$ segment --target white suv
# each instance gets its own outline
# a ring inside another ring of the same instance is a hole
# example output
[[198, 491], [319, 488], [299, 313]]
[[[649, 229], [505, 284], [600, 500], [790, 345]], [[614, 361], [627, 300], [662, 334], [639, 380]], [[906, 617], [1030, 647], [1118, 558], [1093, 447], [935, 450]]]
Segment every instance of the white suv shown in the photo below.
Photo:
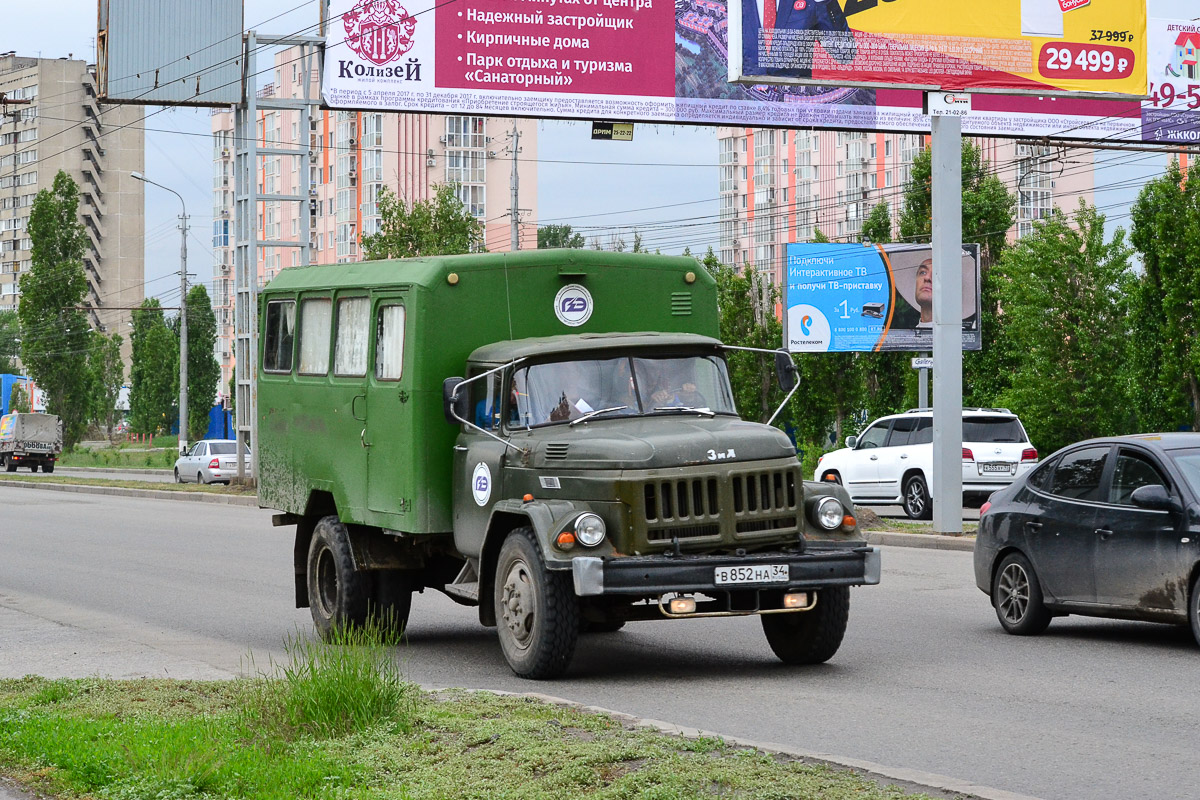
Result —
[[[911, 519], [930, 519], [932, 510], [933, 414], [931, 409], [916, 409], [876, 420], [858, 436], [847, 436], [846, 448], [826, 453], [819, 459], [814, 479], [844, 484], [854, 502], [866, 505], [900, 505]], [[1038, 456], [1017, 416], [1007, 409], [968, 408], [963, 410], [962, 483], [964, 505], [980, 505], [993, 492], [1008, 485], [1036, 465]]]

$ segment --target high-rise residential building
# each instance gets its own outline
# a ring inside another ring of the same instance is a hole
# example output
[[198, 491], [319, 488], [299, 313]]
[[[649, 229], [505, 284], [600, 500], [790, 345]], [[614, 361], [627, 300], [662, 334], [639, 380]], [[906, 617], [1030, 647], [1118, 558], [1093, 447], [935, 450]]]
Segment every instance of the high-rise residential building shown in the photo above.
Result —
[[[517, 198], [519, 250], [537, 248], [537, 121], [469, 115], [446, 115], [321, 110], [312, 119], [302, 112], [261, 108], [257, 117], [258, 146], [306, 150], [307, 157], [261, 155], [256, 169], [259, 193], [294, 195], [304, 190], [300, 168], [308, 169], [309, 201], [260, 201], [257, 234], [263, 241], [296, 241], [302, 233], [301, 214], [310, 215], [309, 264], [361, 262], [360, 236], [378, 231], [381, 221], [376, 197], [386, 187], [407, 203], [432, 199], [437, 184], [452, 183], [465, 206], [483, 224], [485, 249], [495, 252], [512, 250], [513, 148], [519, 148], [516, 165], [519, 192]], [[234, 191], [235, 120], [232, 110], [212, 113], [214, 215], [213, 248], [215, 260], [213, 302], [218, 328], [217, 357], [222, 367], [221, 394], [227, 394], [234, 367]], [[276, 54], [275, 82], [260, 90], [260, 97], [304, 98], [302, 62], [294, 49]], [[258, 265], [259, 285], [264, 285], [282, 269], [302, 264], [300, 247], [262, 247]], [[319, 96], [315, 76], [308, 96]]]
[[[722, 127], [718, 129], [720, 176], [720, 259], [726, 264], [759, 268], [775, 286], [782, 282], [786, 243], [811, 241], [818, 230], [833, 241], [859, 242], [863, 224], [874, 206], [886, 201], [891, 215], [893, 236], [897, 238], [905, 191], [910, 184], [913, 160], [929, 143], [926, 135], [849, 131], [759, 129]], [[1081, 198], [1092, 204], [1095, 185], [1091, 150], [1036, 146], [1007, 139], [974, 139], [990, 169], [1018, 199], [1015, 224], [1009, 232], [1010, 240], [1031, 232], [1033, 222], [1045, 218], [1056, 205], [1071, 214]]]
[[30, 268], [31, 246], [27, 226], [36, 192], [50, 188], [60, 169], [73, 177], [80, 190], [79, 215], [88, 239], [83, 261], [88, 285], [88, 318], [95, 329], [123, 334], [125, 360], [129, 360], [128, 309], [141, 303], [144, 296], [143, 184], [130, 176], [144, 167], [143, 109], [139, 106], [98, 104], [93, 67], [81, 60], [21, 57], [12, 52], [0, 55], [0, 96], [19, 103], [6, 104], [7, 114], [0, 118], [0, 311], [17, 309], [20, 300], [19, 277]]

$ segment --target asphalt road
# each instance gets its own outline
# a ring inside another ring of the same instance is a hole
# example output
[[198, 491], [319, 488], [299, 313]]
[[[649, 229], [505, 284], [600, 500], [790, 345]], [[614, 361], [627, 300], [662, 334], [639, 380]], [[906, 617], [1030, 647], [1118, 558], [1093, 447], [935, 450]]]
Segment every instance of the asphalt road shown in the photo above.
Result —
[[[541, 692], [643, 716], [735, 736], [945, 775], [1048, 799], [1192, 798], [1200, 757], [1192, 743], [1200, 706], [1200, 652], [1185, 629], [1073, 618], [1056, 620], [1043, 637], [1024, 639], [1003, 635], [983, 595], [973, 585], [970, 553], [886, 547], [882, 585], [854, 590], [848, 638], [830, 664], [796, 670], [775, 661], [755, 619], [642, 622], [615, 634], [584, 637], [567, 678], [547, 684], [516, 680], [501, 658], [494, 631], [479, 627], [474, 612], [432, 591], [415, 598], [407, 644], [397, 651], [407, 676], [425, 685]], [[236, 673], [281, 657], [286, 636], [310, 636], [308, 612], [292, 608], [291, 530], [271, 528], [267, 512], [246, 508], [0, 488], [0, 674], [214, 677]]]

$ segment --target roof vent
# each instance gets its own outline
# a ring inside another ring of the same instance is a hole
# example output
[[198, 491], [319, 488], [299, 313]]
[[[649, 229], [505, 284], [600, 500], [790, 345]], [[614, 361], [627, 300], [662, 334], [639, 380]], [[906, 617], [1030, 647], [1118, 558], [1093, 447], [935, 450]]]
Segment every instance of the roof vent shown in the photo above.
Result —
[[692, 294], [689, 292], [672, 292], [670, 301], [671, 309], [671, 314], [677, 316], [688, 316], [692, 315]]

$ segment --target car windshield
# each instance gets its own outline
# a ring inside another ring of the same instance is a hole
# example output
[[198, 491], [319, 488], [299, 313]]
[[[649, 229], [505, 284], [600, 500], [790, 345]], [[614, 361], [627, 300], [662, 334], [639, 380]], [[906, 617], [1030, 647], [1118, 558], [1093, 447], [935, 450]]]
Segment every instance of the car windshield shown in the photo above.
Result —
[[1169, 450], [1172, 459], [1176, 464], [1194, 493], [1200, 496], [1200, 449], [1194, 449]]
[[[232, 455], [236, 453], [236, 442], [209, 442], [209, 455]], [[248, 447], [244, 449], [244, 453], [249, 453]]]
[[1013, 417], [964, 417], [962, 438], [964, 442], [981, 443], [1022, 443], [1027, 441], [1025, 433], [1017, 418]]
[[678, 414], [736, 414], [724, 360], [716, 356], [693, 355], [668, 357], [626, 356], [598, 359], [569, 360], [535, 364], [516, 370], [513, 387], [518, 412], [515, 417], [523, 427], [569, 422], [585, 416], [600, 418], [611, 416]]

